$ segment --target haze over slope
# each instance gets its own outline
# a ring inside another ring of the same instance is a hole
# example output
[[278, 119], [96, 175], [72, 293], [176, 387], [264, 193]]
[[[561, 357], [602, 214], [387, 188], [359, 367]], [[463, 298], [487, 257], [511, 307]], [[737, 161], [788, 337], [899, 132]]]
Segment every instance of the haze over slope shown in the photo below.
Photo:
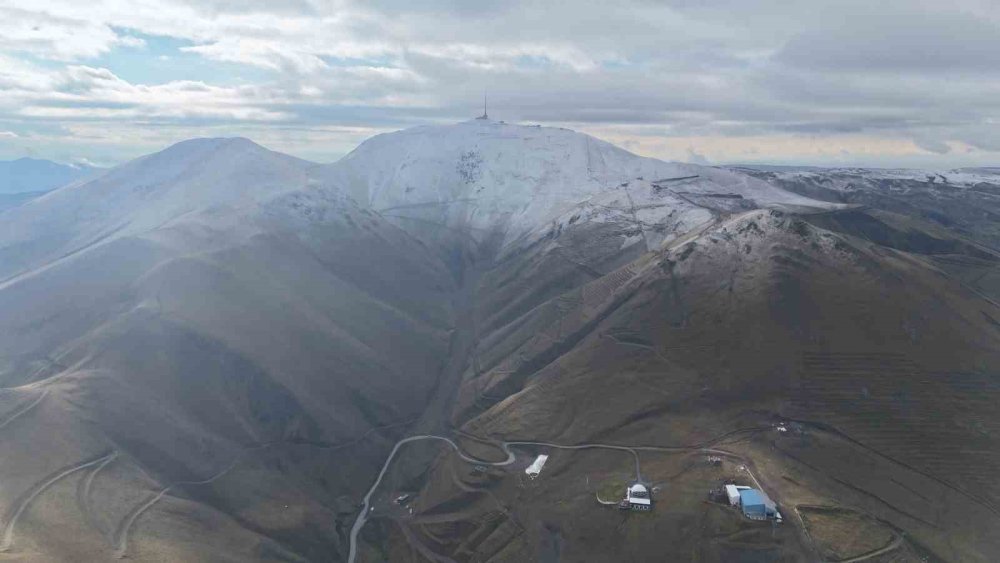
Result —
[[22, 158], [11, 161], [0, 161], [0, 195], [33, 192], [44, 192], [99, 174], [103, 169], [86, 165], [67, 165], [45, 160], [26, 158]]
[[[0, 290], [0, 366], [9, 412], [3, 467], [9, 524], [27, 553], [96, 558], [128, 549], [129, 515], [172, 484], [206, 480], [255, 450], [278, 459], [310, 452], [290, 476], [252, 479], [252, 488], [209, 506], [181, 510], [245, 538], [236, 552], [205, 539], [182, 540], [184, 523], [164, 523], [163, 536], [145, 549], [147, 555], [174, 559], [263, 557], [288, 526], [314, 529], [314, 521], [328, 523], [296, 541], [300, 552], [318, 558], [311, 545], [319, 541], [327, 555], [340, 549], [329, 506], [338, 496], [356, 486], [349, 481], [355, 470], [366, 471], [365, 444], [335, 470], [308, 475], [310, 465], [330, 463], [323, 452], [377, 427], [414, 418], [432, 385], [448, 345], [450, 275], [436, 257], [392, 225], [335, 191], [306, 186], [309, 164], [237, 139], [191, 141], [128, 164], [91, 183], [66, 188], [4, 215], [2, 247], [5, 282]], [[99, 514], [89, 533], [51, 537], [44, 531], [58, 529], [51, 521], [39, 524], [38, 544], [31, 544], [31, 526], [17, 522], [22, 495], [46, 475], [57, 476], [78, 462], [113, 455], [100, 480], [116, 494], [66, 505], [59, 517]], [[293, 520], [275, 524], [272, 503], [286, 503], [301, 493]], [[236, 511], [247, 529], [219, 511], [228, 501], [253, 504], [256, 508]], [[16, 430], [27, 423], [39, 435]], [[167, 495], [157, 503], [170, 505], [176, 497]]]
[[141, 158], [116, 168], [90, 182], [69, 186], [28, 203], [6, 217], [0, 228], [0, 238], [3, 242], [0, 264], [0, 279], [6, 279], [109, 239], [156, 230], [183, 216], [216, 213], [245, 208], [284, 191], [306, 187], [310, 163], [264, 149], [245, 139], [199, 139], [180, 143], [158, 153]]
[[[515, 448], [516, 464], [483, 472], [438, 446], [409, 445], [373, 497], [371, 519], [362, 531], [362, 560], [407, 560], [419, 554], [456, 560], [662, 560], [664, 544], [700, 560], [816, 560], [816, 540], [800, 518], [772, 533], [704, 503], [704, 492], [728, 475], [701, 464], [699, 448], [709, 444], [748, 464], [787, 511], [835, 508], [869, 519], [900, 548], [953, 560], [990, 560], [1000, 494], [982, 469], [995, 465], [997, 419], [991, 410], [1000, 339], [997, 305], [935, 267], [938, 251], [992, 268], [997, 254], [951, 235], [836, 201], [821, 201], [740, 172], [655, 161], [571, 131], [478, 120], [375, 136], [336, 164], [320, 166], [264, 149], [244, 139], [200, 139], [179, 144], [0, 214], [0, 491], [5, 530], [0, 547], [23, 559], [103, 560], [115, 555], [144, 560], [343, 560], [361, 499], [397, 438], [410, 433], [447, 433], [481, 457], [496, 457], [503, 440], [669, 446], [673, 449], [635, 454], [644, 479], [665, 484], [657, 500], [669, 509], [628, 520], [594, 502], [595, 487], [635, 475], [631, 458], [620, 453]], [[519, 479], [525, 465], [541, 450], [554, 454], [543, 478], [530, 486]], [[788, 441], [776, 440], [771, 423], [796, 419], [803, 430]], [[391, 501], [404, 491], [415, 494], [412, 514]], [[904, 492], [922, 490], [937, 500], [932, 510]], [[867, 473], [841, 461], [863, 459]]]

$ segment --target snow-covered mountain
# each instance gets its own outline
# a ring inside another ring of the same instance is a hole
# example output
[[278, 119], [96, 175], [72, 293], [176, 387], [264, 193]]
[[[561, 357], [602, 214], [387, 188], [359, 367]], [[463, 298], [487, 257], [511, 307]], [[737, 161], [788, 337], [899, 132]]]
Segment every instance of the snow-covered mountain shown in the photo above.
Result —
[[0, 222], [0, 280], [83, 250], [98, 243], [167, 227], [176, 219], [203, 220], [210, 226], [213, 220], [203, 218], [211, 213], [221, 218], [228, 211], [248, 208], [280, 193], [305, 187], [314, 164], [266, 149], [246, 139], [197, 139], [179, 143], [157, 153], [140, 158], [115, 168], [91, 181], [72, 184], [33, 200], [5, 214]]
[[826, 181], [832, 188], [849, 189], [848, 182], [836, 182], [836, 178], [844, 179], [861, 177], [875, 181], [879, 180], [914, 181], [933, 184], [969, 187], [981, 184], [1000, 184], [1000, 167], [975, 167], [948, 169], [869, 168], [849, 167], [812, 167], [753, 165], [733, 165], [726, 168], [736, 171], [770, 174], [784, 181]]
[[27, 158], [22, 158], [11, 161], [0, 161], [0, 194], [9, 194], [35, 192], [45, 192], [71, 183], [98, 175], [103, 169], [86, 165], [67, 165], [46, 160]]
[[739, 173], [747, 174], [803, 196], [838, 204], [857, 205], [880, 209], [931, 222], [995, 249], [1000, 248], [1000, 209], [998, 205], [1000, 193], [1000, 168], [982, 167], [938, 171], [906, 169], [795, 167], [772, 166], [741, 166], [730, 168]]
[[513, 125], [487, 120], [474, 120], [453, 125], [420, 127], [374, 137], [334, 164], [322, 166], [272, 151], [243, 138], [189, 140], [115, 168], [90, 181], [71, 184], [21, 206], [0, 224], [0, 281], [96, 244], [169, 226], [178, 220], [203, 222], [209, 228], [239, 227], [232, 210], [247, 212], [279, 194], [309, 188], [339, 191], [413, 233], [431, 226], [465, 233], [479, 242], [494, 234], [509, 252], [511, 243], [528, 244], [573, 222], [629, 222], [642, 231], [649, 248], [710, 218], [707, 209], [739, 199], [740, 209], [828, 205], [783, 190], [744, 174], [689, 164], [669, 163], [639, 156], [589, 136], [564, 129]]
[[639, 156], [608, 143], [567, 129], [514, 125], [482, 118], [452, 125], [418, 127], [369, 139], [340, 161], [327, 167], [325, 179], [348, 190], [356, 200], [365, 202], [384, 215], [409, 219], [402, 224], [413, 226], [413, 221], [430, 222], [456, 229], [467, 229], [481, 237], [490, 232], [501, 235], [504, 246], [533, 232], [537, 234], [581, 214], [600, 220], [601, 214], [587, 212], [611, 205], [644, 212], [648, 219], [665, 217], [684, 203], [677, 198], [677, 191], [696, 195], [737, 196], [761, 206], [820, 205], [815, 201], [793, 194], [746, 175], [709, 167], [665, 162]]

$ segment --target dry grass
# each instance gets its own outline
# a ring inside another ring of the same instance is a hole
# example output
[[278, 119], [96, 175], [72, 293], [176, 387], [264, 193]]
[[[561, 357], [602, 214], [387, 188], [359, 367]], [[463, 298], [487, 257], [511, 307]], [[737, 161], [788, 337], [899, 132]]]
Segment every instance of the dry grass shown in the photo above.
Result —
[[889, 544], [895, 537], [891, 529], [871, 518], [847, 509], [828, 507], [799, 507], [799, 511], [806, 525], [807, 531], [823, 557], [828, 560], [837, 561], [859, 556], [879, 549]]

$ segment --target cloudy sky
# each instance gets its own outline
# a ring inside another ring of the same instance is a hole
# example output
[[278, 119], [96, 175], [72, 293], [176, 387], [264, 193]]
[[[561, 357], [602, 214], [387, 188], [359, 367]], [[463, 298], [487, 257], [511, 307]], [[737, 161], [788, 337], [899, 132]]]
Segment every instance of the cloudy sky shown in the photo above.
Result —
[[491, 115], [498, 119], [565, 126], [593, 134], [645, 155], [692, 162], [894, 166], [1000, 165], [1000, 4], [995, 0], [621, 0], [617, 1], [327, 0], [0, 0], [0, 160], [24, 156], [113, 164], [195, 136], [247, 136], [271, 148], [318, 161], [333, 161], [372, 134], [418, 124], [464, 120], [479, 113], [483, 90], [490, 92]]

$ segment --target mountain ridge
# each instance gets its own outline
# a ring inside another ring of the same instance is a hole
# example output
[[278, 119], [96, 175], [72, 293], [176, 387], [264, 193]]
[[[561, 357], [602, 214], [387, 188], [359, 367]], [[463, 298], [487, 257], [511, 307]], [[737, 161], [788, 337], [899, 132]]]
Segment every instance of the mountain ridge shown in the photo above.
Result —
[[68, 165], [47, 160], [24, 157], [15, 160], [5, 161], [0, 161], [0, 194], [40, 193], [49, 191], [71, 183], [101, 174], [106, 169], [87, 165]]

